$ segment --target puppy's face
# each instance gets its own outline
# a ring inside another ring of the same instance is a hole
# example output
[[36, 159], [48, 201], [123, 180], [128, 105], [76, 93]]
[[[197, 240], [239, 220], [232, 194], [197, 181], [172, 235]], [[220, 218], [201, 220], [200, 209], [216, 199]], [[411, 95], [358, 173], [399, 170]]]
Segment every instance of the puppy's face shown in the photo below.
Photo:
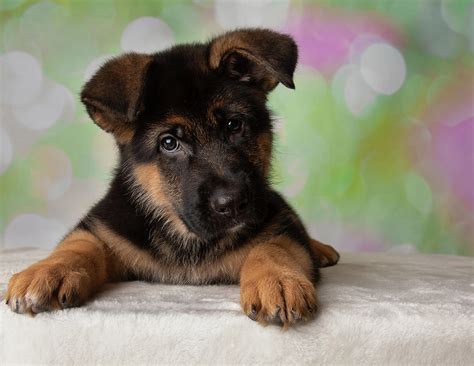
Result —
[[250, 30], [229, 33], [214, 40], [208, 44], [179, 46], [155, 55], [128, 54], [108, 62], [85, 86], [82, 97], [89, 113], [99, 126], [113, 133], [121, 147], [122, 155], [127, 165], [132, 166], [133, 177], [148, 194], [147, 198], [176, 226], [201, 238], [208, 239], [250, 227], [264, 217], [268, 175], [272, 141], [270, 115], [265, 105], [267, 93], [281, 82], [292, 88], [292, 77], [296, 61], [296, 47], [290, 38], [273, 32], [261, 30]]
[[[182, 57], [182, 49], [176, 49], [161, 58], [157, 71], [160, 75], [146, 99], [147, 112], [143, 116], [143, 125], [138, 128], [132, 141], [133, 155], [137, 161], [155, 164], [162, 177], [161, 187], [172, 200], [173, 209], [189, 230], [201, 237], [214, 236], [229, 230], [236, 230], [254, 222], [263, 215], [266, 180], [271, 150], [271, 129], [269, 116], [265, 106], [264, 94], [239, 83], [229, 81], [225, 76], [197, 69], [186, 61], [176, 70], [177, 60], [170, 56]], [[199, 58], [199, 51], [194, 46], [191, 51]], [[172, 73], [179, 69], [179, 76]]]

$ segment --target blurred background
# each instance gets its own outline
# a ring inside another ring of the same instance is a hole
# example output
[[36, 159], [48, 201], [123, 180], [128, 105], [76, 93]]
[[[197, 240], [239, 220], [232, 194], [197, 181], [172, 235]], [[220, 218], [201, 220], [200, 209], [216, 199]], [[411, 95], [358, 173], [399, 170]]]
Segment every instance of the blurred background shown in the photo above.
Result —
[[105, 191], [116, 160], [114, 140], [90, 121], [78, 99], [81, 86], [108, 57], [127, 51], [152, 53], [181, 42], [204, 41], [225, 30], [246, 26], [263, 26], [291, 34], [299, 45], [300, 57], [295, 79], [296, 92], [279, 85], [268, 102], [275, 113], [276, 147], [273, 178], [275, 185], [298, 210], [312, 235], [345, 251], [370, 251], [423, 252], [474, 255], [474, 121], [473, 98], [474, 72], [474, 2], [469, 0], [322, 0], [317, 1], [259, 0], [174, 1], [170, 0], [59, 0], [55, 1], [1, 0], [0, 8], [0, 248], [8, 249], [22, 246], [51, 248]]

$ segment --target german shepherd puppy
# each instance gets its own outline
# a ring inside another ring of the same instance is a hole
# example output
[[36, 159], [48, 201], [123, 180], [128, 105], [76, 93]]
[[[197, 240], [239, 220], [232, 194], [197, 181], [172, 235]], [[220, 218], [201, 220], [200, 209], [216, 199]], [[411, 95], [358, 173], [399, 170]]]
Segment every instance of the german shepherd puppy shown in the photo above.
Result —
[[297, 60], [297, 46], [290, 37], [265, 29], [243, 29], [224, 34], [205, 44], [180, 45], [152, 55], [132, 53], [125, 54], [106, 62], [81, 91], [81, 99], [93, 121], [115, 137], [120, 153], [120, 162], [107, 193], [59, 244], [49, 257], [14, 275], [9, 283], [6, 301], [14, 312], [31, 314], [82, 305], [108, 281], [144, 280], [175, 284], [193, 284], [240, 283], [241, 304], [245, 314], [263, 324], [276, 322], [285, 326], [301, 319], [309, 319], [317, 308], [315, 284], [319, 277], [319, 267], [337, 264], [339, 255], [333, 248], [310, 239], [299, 218], [280, 195], [271, 189], [268, 178], [272, 148], [272, 120], [266, 106], [267, 94], [280, 83], [294, 89], [293, 76]]

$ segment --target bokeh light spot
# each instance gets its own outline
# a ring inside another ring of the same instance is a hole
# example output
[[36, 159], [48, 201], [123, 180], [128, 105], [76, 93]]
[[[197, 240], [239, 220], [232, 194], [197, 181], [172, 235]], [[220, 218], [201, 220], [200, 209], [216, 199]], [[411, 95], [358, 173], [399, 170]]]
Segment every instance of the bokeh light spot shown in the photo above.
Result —
[[362, 76], [356, 69], [355, 71], [349, 74], [346, 81], [344, 88], [344, 95], [346, 103], [348, 109], [352, 114], [356, 116], [360, 116], [367, 111], [368, 107], [372, 104], [376, 97], [376, 93], [367, 85]]
[[174, 42], [174, 38], [172, 30], [165, 22], [158, 18], [154, 17], [141, 17], [129, 23], [123, 32], [121, 39], [121, 49], [128, 52], [154, 53], [172, 46]]
[[12, 111], [15, 117], [20, 123], [29, 128], [35, 130], [44, 130], [49, 128], [57, 122], [63, 113], [66, 101], [68, 97], [63, 86], [48, 80], [44, 80], [42, 89], [36, 99], [24, 106], [15, 106]]
[[67, 227], [73, 227], [78, 221], [82, 217], [87, 213], [88, 209], [104, 195], [108, 184], [97, 179], [79, 179], [75, 178], [63, 196], [59, 199], [48, 201], [47, 206], [49, 216], [57, 220]]
[[[414, 37], [417, 38], [422, 47], [429, 52], [437, 56], [444, 58], [452, 58], [457, 56], [460, 52], [464, 43], [464, 37], [460, 34], [452, 30], [448, 25], [442, 15], [442, 9], [440, 1], [425, 1], [421, 3], [420, 15], [416, 24], [416, 28], [414, 32]], [[472, 25], [467, 29], [471, 28], [472, 32]]]
[[374, 34], [360, 34], [353, 40], [350, 46], [349, 51], [349, 59], [352, 64], [356, 65], [360, 65], [361, 57], [364, 52], [370, 45], [378, 43], [383, 43], [386, 41], [378, 35]]
[[293, 197], [300, 193], [303, 189], [307, 181], [308, 177], [308, 170], [304, 168], [304, 163], [300, 160], [295, 160], [286, 166], [286, 180], [285, 185], [283, 188], [283, 193], [288, 197]]
[[441, 0], [441, 7], [440, 11], [442, 17], [449, 27], [454, 31], [461, 34], [465, 33], [466, 34], [470, 27], [469, 26], [474, 20], [474, 3], [470, 0]]
[[0, 125], [0, 174], [1, 174], [7, 170], [12, 160], [13, 156], [13, 148], [11, 140], [9, 136], [5, 130]]
[[64, 106], [63, 111], [59, 119], [63, 121], [69, 122], [73, 122], [75, 117], [76, 107], [76, 99], [74, 95], [68, 88], [63, 85], [58, 85], [60, 89], [61, 89], [64, 96]]
[[21, 123], [17, 121], [9, 107], [3, 104], [0, 109], [0, 116], [1, 126], [6, 132], [12, 142], [13, 146], [13, 151], [16, 158], [21, 158], [28, 154], [31, 148], [36, 142], [43, 132], [43, 131], [32, 130], [30, 129], [26, 130], [25, 128]]
[[32, 159], [32, 164], [33, 168], [32, 173], [32, 180], [33, 193], [39, 198], [47, 200], [52, 200], [57, 199], [65, 193], [71, 184], [72, 180], [72, 165], [68, 156], [63, 151], [51, 146], [40, 146], [34, 153]]
[[390, 95], [398, 91], [404, 82], [406, 74], [406, 67], [404, 59], [400, 52], [395, 48], [390, 45], [382, 43], [377, 43], [368, 47], [361, 56], [360, 63], [361, 73], [365, 81], [372, 89], [381, 94]]
[[286, 22], [290, 1], [288, 0], [255, 0], [251, 1], [245, 0], [216, 0], [214, 4], [215, 17], [220, 25], [226, 29], [232, 29], [240, 27], [263, 27], [275, 29], [281, 28]]
[[106, 134], [101, 132], [94, 135], [92, 142], [92, 155], [94, 160], [98, 165], [105, 172], [110, 172], [117, 165], [119, 153], [114, 139], [111, 134]]
[[331, 91], [333, 96], [336, 101], [340, 102], [345, 103], [344, 91], [347, 80], [352, 73], [357, 72], [357, 67], [351, 64], [347, 64], [340, 67], [334, 74], [332, 78], [331, 85]]
[[432, 205], [432, 194], [431, 190], [429, 186], [423, 178], [419, 175], [413, 172], [410, 172], [405, 175], [404, 180], [405, 195], [410, 204], [416, 208], [420, 212], [426, 215], [431, 211]]
[[0, 57], [0, 102], [13, 105], [23, 105], [29, 103], [40, 91], [42, 83], [42, 73], [41, 66], [37, 59], [25, 52], [19, 51], [13, 51], [1, 56]]
[[34, 247], [43, 248], [52, 248], [56, 246], [61, 238], [66, 234], [66, 227], [58, 221], [35, 214], [29, 213], [25, 213], [17, 216], [12, 219], [5, 230], [4, 239], [6, 248]]

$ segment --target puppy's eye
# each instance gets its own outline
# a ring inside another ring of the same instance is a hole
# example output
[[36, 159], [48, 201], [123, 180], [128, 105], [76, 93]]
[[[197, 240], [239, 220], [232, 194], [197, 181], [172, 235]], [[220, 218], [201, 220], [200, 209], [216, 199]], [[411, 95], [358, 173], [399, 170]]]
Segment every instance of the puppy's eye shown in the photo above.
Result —
[[174, 137], [170, 135], [166, 135], [161, 139], [160, 144], [162, 148], [163, 149], [167, 152], [174, 152], [178, 150], [180, 146], [180, 145], [177, 139]]
[[239, 133], [242, 129], [243, 124], [241, 121], [237, 120], [230, 120], [228, 121], [227, 122], [227, 130], [232, 134]]

